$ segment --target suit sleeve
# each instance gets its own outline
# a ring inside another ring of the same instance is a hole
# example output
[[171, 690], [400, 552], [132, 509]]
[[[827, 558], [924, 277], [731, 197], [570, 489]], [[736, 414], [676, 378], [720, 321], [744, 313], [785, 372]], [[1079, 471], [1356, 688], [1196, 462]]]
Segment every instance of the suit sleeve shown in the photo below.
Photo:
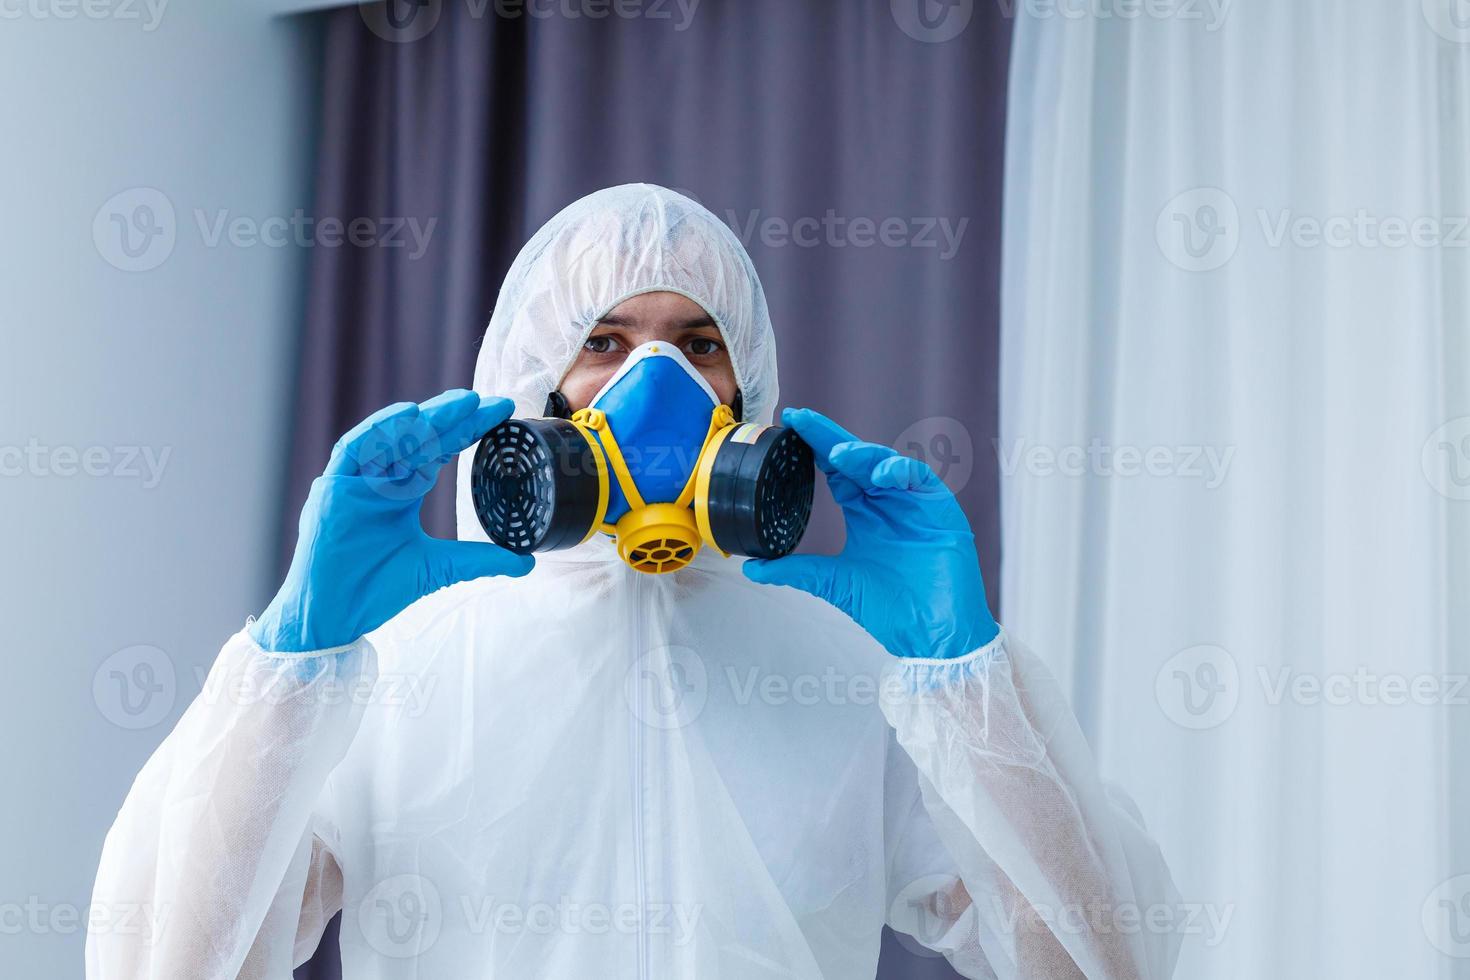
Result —
[[94, 905], [111, 910], [134, 910], [140, 929], [90, 929], [85, 952], [88, 980], [134, 980], [188, 977], [192, 980], [234, 980], [242, 976], [275, 976], [286, 959], [294, 959], [299, 931], [313, 947], [331, 907], [335, 862], [310, 829], [315, 805], [328, 776], [345, 755], [361, 721], [365, 699], [376, 678], [376, 653], [368, 641], [317, 653], [282, 655], [262, 651], [244, 630], [225, 644], [200, 694], [137, 777], [105, 841], [94, 890]]
[[947, 956], [963, 976], [988, 978], [1081, 977], [1114, 980], [1161, 980], [1172, 975], [1182, 937], [1171, 925], [1181, 913], [1179, 898], [1161, 853], [1126, 794], [1100, 780], [1091, 752], [1056, 683], [1036, 658], [1002, 634], [984, 648], [957, 660], [895, 660], [883, 707], [905, 757], [889, 761], [890, 924]]

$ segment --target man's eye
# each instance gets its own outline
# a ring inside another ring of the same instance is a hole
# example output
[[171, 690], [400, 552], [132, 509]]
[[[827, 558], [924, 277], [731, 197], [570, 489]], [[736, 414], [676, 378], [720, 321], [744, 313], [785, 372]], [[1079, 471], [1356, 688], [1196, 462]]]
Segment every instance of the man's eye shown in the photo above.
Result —
[[695, 338], [689, 344], [689, 352], [696, 356], [708, 356], [718, 353], [722, 348], [722, 344], [718, 341], [708, 338]]
[[588, 338], [584, 345], [584, 349], [592, 353], [599, 354], [610, 353], [613, 349], [614, 342], [612, 337], [608, 336], [596, 336]]

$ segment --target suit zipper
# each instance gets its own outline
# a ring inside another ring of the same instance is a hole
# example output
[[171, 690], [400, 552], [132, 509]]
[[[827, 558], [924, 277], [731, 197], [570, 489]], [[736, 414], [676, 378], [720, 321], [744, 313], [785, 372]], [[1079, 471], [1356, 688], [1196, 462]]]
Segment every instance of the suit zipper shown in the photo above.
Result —
[[646, 888], [644, 834], [644, 737], [643, 712], [648, 709], [644, 700], [647, 696], [642, 664], [643, 654], [646, 580], [642, 573], [625, 569], [633, 578], [634, 595], [633, 624], [633, 668], [637, 673], [633, 685], [636, 703], [630, 713], [633, 766], [632, 782], [635, 894], [638, 910], [637, 949], [638, 975], [641, 980], [650, 978], [648, 940], [645, 930]]

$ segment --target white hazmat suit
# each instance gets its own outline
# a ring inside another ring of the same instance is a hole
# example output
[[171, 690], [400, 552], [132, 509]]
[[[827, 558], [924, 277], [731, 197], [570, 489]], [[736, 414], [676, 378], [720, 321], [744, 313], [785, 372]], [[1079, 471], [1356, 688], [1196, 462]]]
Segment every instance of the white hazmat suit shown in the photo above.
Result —
[[[884, 923], [943, 953], [965, 977], [1165, 978], [1173, 971], [1178, 935], [1136, 925], [1152, 909], [1178, 906], [1166, 866], [1126, 796], [1105, 786], [1060, 691], [1033, 657], [1005, 635], [960, 660], [906, 660], [891, 656], [845, 615], [803, 592], [748, 582], [738, 564], [706, 549], [687, 570], [657, 577], [633, 572], [603, 535], [567, 551], [543, 554], [528, 577], [482, 579], [435, 592], [351, 646], [291, 656], [262, 651], [244, 630], [225, 643], [202, 693], [139, 775], [106, 841], [94, 897], [106, 906], [138, 905], [155, 925], [147, 935], [95, 932], [87, 940], [89, 978], [284, 978], [313, 952], [327, 921], [339, 908], [345, 977], [426, 980], [565, 978], [742, 980], [874, 977]], [[703, 305], [724, 333], [749, 419], [769, 420], [777, 398], [775, 346], [763, 293], [747, 255], [729, 230], [701, 206], [661, 188], [633, 184], [596, 193], [561, 212], [528, 243], [509, 273], [479, 353], [475, 389], [514, 398], [520, 415], [537, 415], [600, 316], [638, 292], [674, 290]], [[459, 535], [483, 541], [460, 466]]]

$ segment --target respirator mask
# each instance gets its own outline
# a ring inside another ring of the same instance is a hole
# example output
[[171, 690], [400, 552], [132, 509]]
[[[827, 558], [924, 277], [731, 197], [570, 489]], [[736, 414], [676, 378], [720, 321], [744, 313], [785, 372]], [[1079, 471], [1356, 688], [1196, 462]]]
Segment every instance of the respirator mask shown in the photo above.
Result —
[[654, 574], [675, 571], [689, 564], [706, 543], [721, 554], [774, 559], [792, 552], [805, 532], [812, 505], [815, 474], [811, 449], [791, 429], [742, 422], [739, 395], [734, 406], [721, 404], [713, 389], [673, 344], [657, 341], [636, 347], [587, 408], [570, 414], [559, 391], [549, 397], [545, 419], [509, 419], [482, 437], [471, 469], [471, 493], [476, 514], [491, 541], [518, 554], [574, 547], [599, 531], [615, 537], [618, 555], [636, 571]]

